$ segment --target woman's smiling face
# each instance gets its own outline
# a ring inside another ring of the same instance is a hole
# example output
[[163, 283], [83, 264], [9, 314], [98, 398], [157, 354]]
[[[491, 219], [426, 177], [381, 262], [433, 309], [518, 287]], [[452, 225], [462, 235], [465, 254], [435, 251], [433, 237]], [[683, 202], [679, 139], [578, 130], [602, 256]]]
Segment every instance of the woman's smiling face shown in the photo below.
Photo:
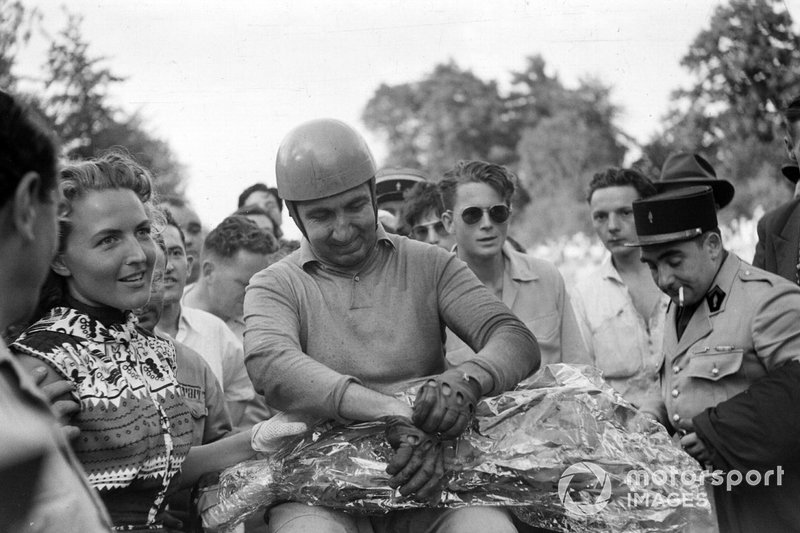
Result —
[[67, 285], [72, 297], [90, 306], [107, 306], [120, 310], [129, 310], [143, 306], [148, 301], [155, 257], [155, 245], [150, 232], [150, 221], [142, 203], [134, 192], [128, 189], [91, 190], [73, 203], [69, 219], [71, 226], [63, 253], [57, 258], [55, 270], [67, 278]]

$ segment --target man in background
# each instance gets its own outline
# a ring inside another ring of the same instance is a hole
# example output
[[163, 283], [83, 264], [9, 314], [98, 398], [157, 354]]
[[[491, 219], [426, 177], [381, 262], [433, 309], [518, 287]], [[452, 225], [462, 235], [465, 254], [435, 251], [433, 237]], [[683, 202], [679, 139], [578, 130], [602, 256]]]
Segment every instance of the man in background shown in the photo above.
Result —
[[167, 224], [162, 233], [167, 251], [167, 261], [163, 279], [163, 306], [160, 311], [157, 333], [165, 334], [199, 353], [208, 364], [222, 388], [226, 405], [235, 426], [241, 425], [243, 414], [247, 405], [253, 401], [255, 393], [245, 369], [241, 342], [231, 330], [217, 317], [203, 310], [183, 305], [181, 301], [192, 258], [186, 255], [182, 231], [167, 211]]
[[797, 195], [800, 191], [798, 161], [800, 157], [800, 96], [791, 101], [784, 111], [784, 124], [786, 131], [784, 141], [791, 164], [782, 166], [782, 173], [795, 187], [794, 198], [788, 202], [765, 214], [757, 223], [758, 240], [753, 261], [753, 265], [778, 275], [796, 284], [800, 284], [800, 199]]
[[203, 227], [199, 217], [196, 212], [183, 198], [171, 196], [161, 198], [160, 207], [167, 207], [177, 223], [185, 237], [187, 255], [191, 258], [190, 265], [191, 268], [187, 282], [192, 283], [197, 280], [199, 273], [199, 269], [200, 263], [199, 259], [204, 237]]
[[[229, 216], [207, 235], [203, 248], [201, 272], [197, 283], [186, 288], [182, 301], [183, 306], [202, 310], [223, 321], [229, 330], [223, 337], [230, 339], [229, 331], [233, 333], [233, 340], [227, 340], [232, 344], [235, 340], [237, 353], [235, 370], [238, 377], [244, 370], [244, 362], [238, 357], [243, 351], [244, 322], [243, 317], [243, 306], [245, 291], [253, 275], [269, 266], [279, 256], [286, 253], [284, 248], [279, 246], [273, 235], [259, 229], [253, 221], [241, 216]], [[242, 428], [269, 418], [274, 412], [265, 402], [261, 395], [255, 394], [246, 404], [238, 423]]]
[[422, 171], [409, 168], [385, 168], [377, 171], [376, 176], [376, 193], [379, 219], [387, 231], [394, 233], [407, 234], [410, 229], [402, 225], [401, 211], [405, 192], [418, 183], [428, 181], [428, 177]]
[[448, 233], [441, 219], [444, 209], [438, 184], [427, 181], [416, 184], [405, 193], [401, 210], [401, 214], [404, 226], [409, 229], [409, 237], [416, 240], [439, 246], [450, 251], [455, 243], [453, 236]]
[[[97, 533], [110, 531], [111, 522], [96, 492], [87, 482], [83, 468], [74, 455], [45, 397], [8, 349], [4, 339], [0, 339], [0, 481], [0, 531], [27, 533], [45, 533], [56, 531], [67, 533]], [[57, 246], [57, 209], [59, 198], [56, 182], [56, 150], [53, 142], [45, 133], [44, 123], [36, 120], [7, 93], [0, 91], [0, 250], [0, 329], [4, 334], [10, 326], [29, 319], [35, 308]]]
[[283, 202], [276, 188], [269, 187], [262, 183], [256, 183], [243, 191], [240, 195], [238, 201], [238, 208], [253, 206], [263, 209], [272, 221], [274, 227], [273, 232], [278, 239], [282, 238], [283, 233], [281, 229], [282, 221]]
[[717, 211], [724, 208], [731, 202], [735, 194], [735, 188], [731, 182], [717, 177], [716, 172], [713, 167], [705, 158], [698, 154], [689, 152], [678, 152], [670, 155], [663, 164], [659, 178], [654, 184], [657, 193], [694, 186], [706, 186], [711, 187]]
[[612, 167], [594, 175], [589, 185], [588, 200], [593, 228], [610, 254], [598, 269], [576, 283], [572, 295], [574, 309], [593, 364], [603, 371], [603, 377], [629, 401], [638, 407], [646, 397], [661, 395], [658, 374], [663, 358], [661, 349], [665, 315], [669, 298], [658, 289], [647, 266], [641, 262], [638, 249], [627, 246], [636, 240], [632, 203], [637, 200], [651, 196], [656, 192], [652, 182], [636, 170]]
[[278, 251], [278, 244], [272, 235], [260, 229], [254, 222], [243, 216], [229, 216], [206, 236], [201, 257], [200, 276], [195, 284], [186, 287], [183, 300], [185, 306], [203, 310], [221, 319], [241, 339], [245, 326], [242, 319], [245, 289], [253, 275], [267, 266], [268, 262], [267, 256]]

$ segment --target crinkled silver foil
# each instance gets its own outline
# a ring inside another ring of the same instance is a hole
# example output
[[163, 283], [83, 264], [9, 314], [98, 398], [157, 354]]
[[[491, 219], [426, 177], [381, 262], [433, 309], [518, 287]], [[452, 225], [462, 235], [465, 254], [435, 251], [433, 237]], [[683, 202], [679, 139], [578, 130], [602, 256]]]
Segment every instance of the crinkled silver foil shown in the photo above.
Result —
[[[448, 476], [440, 507], [458, 507], [468, 505], [508, 506], [523, 521], [534, 526], [569, 532], [599, 531], [666, 532], [680, 531], [689, 523], [711, 528], [713, 524], [699, 465], [675, 444], [663, 427], [652, 423], [645, 432], [628, 430], [636, 410], [603, 381], [597, 368], [559, 364], [549, 365], [513, 390], [480, 402], [474, 426], [446, 450]], [[220, 481], [220, 504], [204, 513], [205, 525], [227, 528], [268, 507], [289, 500], [365, 514], [375, 514], [427, 505], [402, 496], [387, 485], [386, 465], [391, 450], [384, 440], [384, 426], [380, 421], [343, 426], [324, 426], [287, 442], [273, 458], [243, 462], [223, 472]], [[414, 390], [400, 396], [411, 403]]]

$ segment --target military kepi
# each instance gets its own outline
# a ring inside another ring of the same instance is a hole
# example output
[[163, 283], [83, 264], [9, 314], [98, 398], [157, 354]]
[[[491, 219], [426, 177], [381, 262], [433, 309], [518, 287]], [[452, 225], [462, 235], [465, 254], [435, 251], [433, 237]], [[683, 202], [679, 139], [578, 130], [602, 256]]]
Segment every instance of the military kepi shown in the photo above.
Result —
[[717, 227], [715, 202], [712, 190], [709, 186], [692, 186], [669, 191], [633, 202], [633, 212], [638, 241], [628, 246], [648, 246], [691, 239]]

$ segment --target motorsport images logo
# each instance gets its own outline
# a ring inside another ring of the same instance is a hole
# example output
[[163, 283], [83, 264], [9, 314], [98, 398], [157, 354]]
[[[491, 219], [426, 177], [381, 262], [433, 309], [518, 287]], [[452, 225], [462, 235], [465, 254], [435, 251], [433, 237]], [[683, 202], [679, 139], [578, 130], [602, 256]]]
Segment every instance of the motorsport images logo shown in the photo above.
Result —
[[[680, 507], [708, 508], [709, 504], [706, 492], [708, 485], [731, 491], [743, 484], [747, 486], [782, 486], [783, 468], [779, 465], [775, 469], [763, 471], [753, 470], [743, 472], [736, 470], [724, 471], [681, 470], [671, 467], [651, 470], [635, 469], [625, 472], [624, 479], [619, 479], [618, 496], [624, 494], [625, 498], [615, 502], [628, 509], [654, 508], [661, 509]], [[584, 517], [594, 515], [604, 510], [610, 501], [613, 489], [611, 475], [599, 465], [589, 462], [578, 462], [565, 469], [559, 479], [557, 493], [566, 511], [573, 515]]]
[[[568, 467], [562, 474], [559, 480], [557, 492], [560, 500], [567, 511], [580, 516], [590, 516], [596, 514], [604, 509], [610, 500], [612, 489], [611, 479], [606, 471], [596, 464], [589, 462], [579, 462]], [[593, 502], [574, 501], [570, 493], [570, 486], [573, 482], [583, 488], [602, 487]]]

